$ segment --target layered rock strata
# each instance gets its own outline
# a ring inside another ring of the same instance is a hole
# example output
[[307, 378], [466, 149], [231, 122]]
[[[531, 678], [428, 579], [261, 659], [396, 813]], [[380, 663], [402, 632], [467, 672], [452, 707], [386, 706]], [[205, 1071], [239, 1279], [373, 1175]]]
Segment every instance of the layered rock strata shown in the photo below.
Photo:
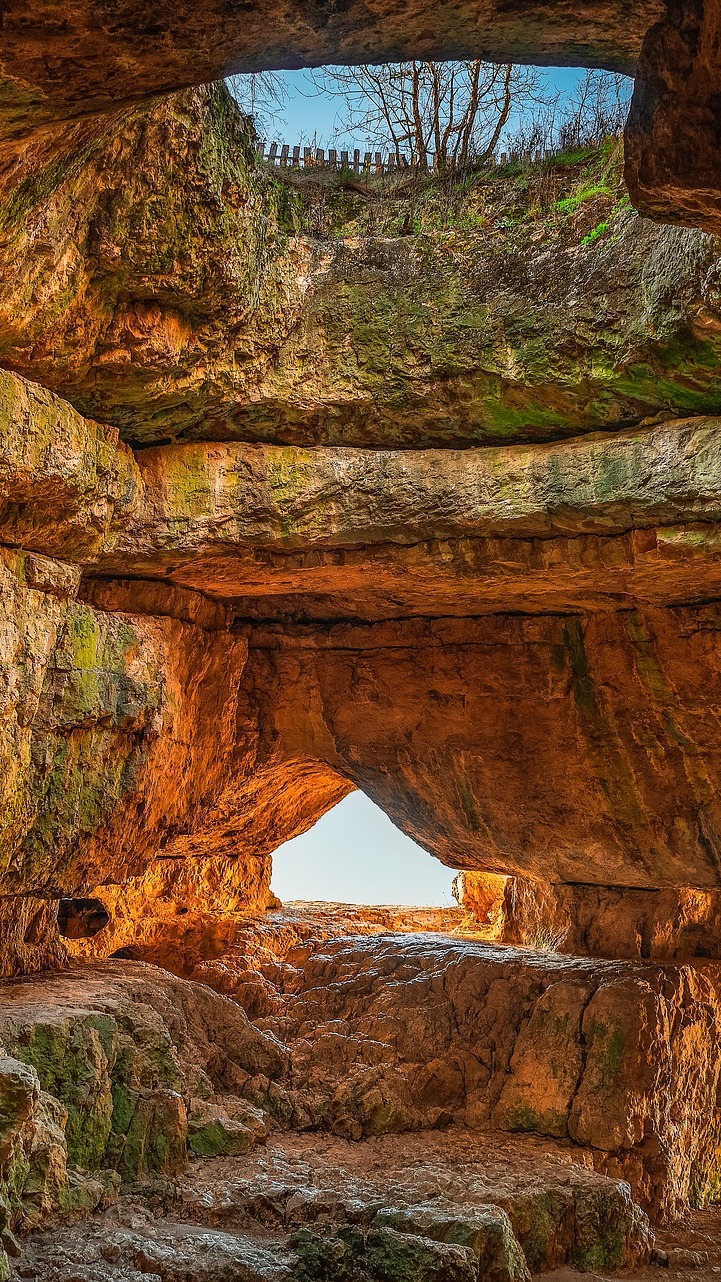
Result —
[[469, 929], [475, 926], [498, 942], [548, 948], [585, 956], [685, 961], [696, 957], [717, 958], [721, 955], [721, 901], [718, 891], [684, 887], [665, 889], [623, 889], [606, 886], [550, 884], [546, 882], [468, 872], [457, 878], [457, 894], [466, 914], [465, 925]]
[[406, 57], [485, 56], [576, 65], [581, 61], [633, 71], [645, 30], [661, 15], [661, 7], [649, 0], [629, 11], [610, 4], [601, 11], [583, 3], [574, 18], [551, 14], [541, 6], [522, 15], [488, 4], [481, 21], [475, 8], [450, 8], [444, 3], [408, 11], [402, 18], [390, 7], [370, 13], [356, 4], [330, 18], [318, 4], [305, 10], [289, 4], [281, 12], [259, 3], [240, 13], [210, 2], [202, 20], [187, 0], [172, 0], [159, 15], [138, 5], [124, 5], [111, 24], [92, 0], [67, 13], [58, 4], [30, 9], [10, 0], [4, 23], [3, 62], [3, 135], [21, 138], [51, 121], [107, 111], [113, 104], [165, 94], [175, 88], [211, 81], [231, 72], [343, 62], [390, 61]]
[[[470, 1211], [453, 1190], [442, 1225], [394, 1181], [395, 1205], [378, 1207], [372, 1178], [319, 1227], [299, 1188], [281, 1196], [282, 1235], [250, 1160], [243, 1193], [155, 1227], [104, 1220], [111, 1267], [196, 1282], [198, 1229], [213, 1227], [204, 1282], [236, 1272], [317, 1282], [318, 1272], [381, 1282], [407, 1276], [470, 1282], [485, 1260], [504, 1282], [526, 1282], [529, 1267], [630, 1267], [650, 1256], [649, 1228], [624, 1184], [661, 1219], [714, 1196], [718, 1187], [719, 966], [596, 960], [490, 948], [475, 941], [388, 931], [394, 920], [242, 921], [272, 906], [271, 853], [357, 786], [447, 865], [540, 884], [536, 901], [517, 880], [515, 913], [479, 890], [490, 932], [535, 931], [551, 946], [574, 915], [577, 951], [598, 951], [609, 912], [617, 922], [608, 950], [669, 958], [715, 951], [721, 860], [719, 697], [721, 688], [718, 242], [702, 232], [652, 227], [627, 209], [616, 144], [523, 175], [481, 179], [439, 233], [430, 195], [417, 229], [371, 186], [355, 194], [277, 180], [258, 165], [249, 133], [224, 92], [213, 87], [143, 103], [142, 94], [184, 83], [176, 10], [132, 66], [126, 13], [116, 15], [116, 61], [96, 75], [107, 37], [103, 24], [66, 78], [34, 58], [41, 24], [20, 26], [11, 3], [3, 19], [5, 74], [15, 81], [14, 56], [28, 54], [24, 87], [7, 98], [10, 141], [0, 156], [0, 359], [15, 372], [0, 372], [0, 775], [0, 967], [7, 976], [66, 965], [63, 974], [5, 985], [0, 999], [1, 1240], [112, 1204], [131, 1183], [175, 1215], [188, 1157], [239, 1161], [276, 1130], [331, 1131], [339, 1142], [454, 1127], [522, 1172], [498, 1199], [475, 1171]], [[49, 1267], [95, 1278], [104, 1265], [66, 1238]], [[232, 20], [209, 11], [193, 74], [215, 58]], [[87, 944], [70, 938], [68, 900], [94, 900], [98, 929]], [[202, 986], [126, 963], [128, 954], [162, 960]], [[50, 44], [70, 40], [94, 14], [75, 8]], [[300, 1176], [334, 1190], [344, 1157], [329, 1174], [310, 1162]], [[352, 42], [361, 28], [352, 12], [330, 22]], [[517, 1148], [497, 1137], [522, 1132], [545, 1138]], [[147, 73], [157, 35], [163, 34], [163, 66]], [[544, 1179], [529, 1193], [527, 1166], [539, 1159]], [[273, 1222], [260, 1234], [247, 1199]], [[402, 1144], [378, 1149], [404, 1162]], [[229, 1205], [243, 1223], [221, 1225]], [[94, 958], [79, 969], [68, 950]]]

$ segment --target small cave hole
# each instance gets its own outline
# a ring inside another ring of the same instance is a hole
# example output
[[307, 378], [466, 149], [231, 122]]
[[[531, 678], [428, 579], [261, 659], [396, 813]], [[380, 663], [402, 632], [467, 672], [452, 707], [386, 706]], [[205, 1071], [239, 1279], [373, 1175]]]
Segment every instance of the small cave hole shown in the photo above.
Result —
[[58, 904], [57, 919], [60, 935], [68, 939], [86, 939], [95, 937], [110, 922], [110, 915], [100, 900], [93, 898], [62, 898]]

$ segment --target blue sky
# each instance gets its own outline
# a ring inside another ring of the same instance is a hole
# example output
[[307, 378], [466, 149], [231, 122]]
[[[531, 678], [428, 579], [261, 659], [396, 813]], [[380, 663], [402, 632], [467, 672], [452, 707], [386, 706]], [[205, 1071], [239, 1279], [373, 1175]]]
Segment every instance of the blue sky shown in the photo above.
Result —
[[305, 899], [369, 904], [384, 903], [423, 906], [452, 906], [451, 884], [454, 873], [399, 831], [379, 808], [359, 791], [351, 794], [320, 819], [312, 830], [282, 845], [274, 856], [272, 888], [281, 900]]
[[[284, 104], [276, 110], [272, 126], [261, 131], [270, 140], [290, 143], [310, 141], [317, 133], [317, 145], [327, 146], [335, 141], [337, 134], [336, 119], [339, 109], [338, 98], [318, 94], [308, 71], [281, 72], [288, 97]], [[541, 73], [547, 86], [549, 98], [559, 91], [571, 94], [581, 77], [585, 74], [582, 68], [545, 68]]]

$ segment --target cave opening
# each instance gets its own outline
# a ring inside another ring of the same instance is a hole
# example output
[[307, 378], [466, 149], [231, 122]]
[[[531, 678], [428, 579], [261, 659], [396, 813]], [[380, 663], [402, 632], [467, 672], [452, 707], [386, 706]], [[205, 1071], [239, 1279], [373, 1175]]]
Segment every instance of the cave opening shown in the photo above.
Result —
[[303, 901], [371, 906], [386, 905], [426, 908], [450, 908], [455, 902], [452, 887], [454, 872], [396, 827], [388, 816], [361, 791], [356, 789], [327, 811], [308, 831], [283, 843], [274, 853], [271, 889], [282, 903]]

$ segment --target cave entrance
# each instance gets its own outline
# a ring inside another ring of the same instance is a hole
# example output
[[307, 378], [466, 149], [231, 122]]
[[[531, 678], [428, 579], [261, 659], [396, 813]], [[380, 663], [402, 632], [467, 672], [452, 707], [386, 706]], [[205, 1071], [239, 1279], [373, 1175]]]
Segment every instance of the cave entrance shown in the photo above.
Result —
[[359, 789], [345, 797], [328, 811], [306, 832], [282, 844], [273, 855], [272, 889], [283, 904], [298, 901], [374, 906], [385, 905], [416, 907], [451, 908], [454, 904], [452, 885], [454, 873], [395, 826], [387, 815]]

